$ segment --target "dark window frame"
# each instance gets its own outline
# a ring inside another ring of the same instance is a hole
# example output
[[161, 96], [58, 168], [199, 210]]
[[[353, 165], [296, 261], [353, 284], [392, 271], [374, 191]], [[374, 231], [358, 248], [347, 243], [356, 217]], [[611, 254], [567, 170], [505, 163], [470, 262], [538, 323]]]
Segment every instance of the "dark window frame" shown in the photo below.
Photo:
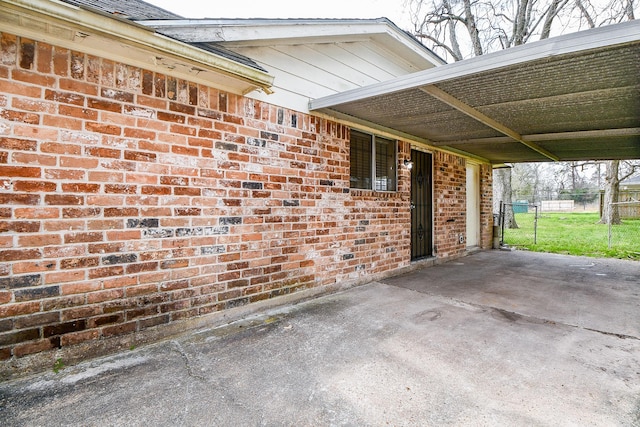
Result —
[[[398, 162], [398, 141], [352, 129], [350, 137], [350, 187], [354, 189], [361, 189], [382, 192], [398, 192]], [[386, 150], [382, 155], [384, 147]]]

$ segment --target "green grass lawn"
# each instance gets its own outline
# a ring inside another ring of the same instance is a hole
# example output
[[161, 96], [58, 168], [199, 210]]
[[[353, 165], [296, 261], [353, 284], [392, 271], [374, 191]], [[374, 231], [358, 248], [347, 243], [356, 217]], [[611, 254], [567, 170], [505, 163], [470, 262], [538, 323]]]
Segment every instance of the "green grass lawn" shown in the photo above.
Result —
[[624, 219], [622, 225], [613, 226], [611, 250], [608, 246], [608, 225], [598, 224], [599, 218], [598, 213], [545, 213], [539, 214], [537, 222], [537, 243], [534, 244], [534, 231], [535, 213], [530, 213], [515, 214], [519, 229], [504, 229], [504, 242], [510, 246], [533, 251], [597, 257], [607, 257], [614, 258], [640, 260], [640, 219]]

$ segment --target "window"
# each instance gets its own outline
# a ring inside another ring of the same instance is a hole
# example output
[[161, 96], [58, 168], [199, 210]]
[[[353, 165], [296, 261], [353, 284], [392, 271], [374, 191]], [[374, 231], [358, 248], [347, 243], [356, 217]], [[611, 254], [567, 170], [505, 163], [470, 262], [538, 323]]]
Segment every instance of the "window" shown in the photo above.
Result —
[[396, 154], [397, 150], [395, 141], [352, 130], [350, 141], [350, 178], [351, 188], [368, 189], [373, 189], [377, 191], [396, 191]]

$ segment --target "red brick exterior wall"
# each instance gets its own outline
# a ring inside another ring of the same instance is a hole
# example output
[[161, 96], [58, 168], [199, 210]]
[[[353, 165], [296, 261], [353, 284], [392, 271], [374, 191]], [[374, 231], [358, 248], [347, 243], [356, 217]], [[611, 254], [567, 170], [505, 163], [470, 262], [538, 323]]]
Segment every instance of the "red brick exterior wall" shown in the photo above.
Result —
[[448, 153], [440, 152], [434, 152], [433, 184], [434, 204], [434, 254], [440, 258], [462, 255], [466, 250], [465, 240], [460, 241], [460, 236], [466, 236], [466, 159]]
[[[399, 166], [399, 192], [385, 193], [349, 189], [349, 129], [340, 124], [138, 68], [5, 34], [1, 35], [0, 82], [0, 360], [126, 334], [341, 281], [358, 281], [410, 265], [409, 171]], [[435, 154], [436, 234], [437, 256], [448, 257], [463, 253], [456, 237], [464, 228], [464, 159], [448, 154]], [[398, 165], [410, 155], [410, 144], [399, 141]]]

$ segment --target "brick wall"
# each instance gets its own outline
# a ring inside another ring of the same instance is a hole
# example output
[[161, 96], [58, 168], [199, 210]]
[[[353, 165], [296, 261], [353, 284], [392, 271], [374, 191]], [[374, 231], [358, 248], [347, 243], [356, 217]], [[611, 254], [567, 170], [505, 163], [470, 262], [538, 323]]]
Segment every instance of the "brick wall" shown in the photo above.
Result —
[[[368, 278], [410, 265], [409, 172], [399, 167], [399, 191], [391, 194], [349, 189], [348, 128], [340, 124], [138, 68], [3, 33], [1, 39], [0, 78], [0, 360], [125, 335], [307, 289]], [[464, 159], [439, 152], [435, 157], [436, 234], [437, 256], [448, 257], [462, 253], [456, 235], [464, 228]], [[398, 163], [409, 157], [410, 145], [400, 141]]]
[[441, 258], [462, 255], [466, 250], [466, 241], [460, 241], [460, 236], [466, 236], [466, 164], [465, 159], [448, 153], [440, 152], [434, 152], [434, 167], [433, 189], [434, 199], [434, 235], [435, 255]]

